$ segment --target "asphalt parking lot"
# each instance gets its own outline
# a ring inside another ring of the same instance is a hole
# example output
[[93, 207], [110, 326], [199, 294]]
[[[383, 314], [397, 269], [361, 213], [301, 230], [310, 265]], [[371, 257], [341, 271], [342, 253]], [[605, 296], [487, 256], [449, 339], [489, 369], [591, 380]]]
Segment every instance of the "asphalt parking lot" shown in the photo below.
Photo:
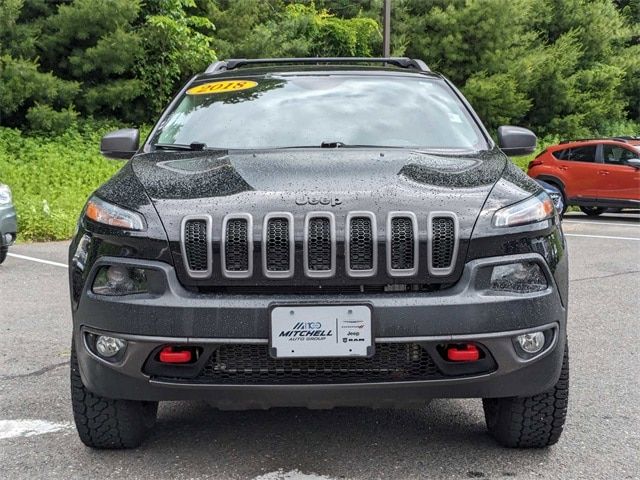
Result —
[[640, 478], [640, 215], [608, 214], [594, 220], [580, 214], [569, 214], [563, 224], [569, 242], [571, 291], [569, 326], [571, 357], [571, 383], [569, 417], [563, 437], [557, 446], [541, 451], [508, 450], [498, 447], [486, 433], [480, 400], [435, 400], [423, 408], [406, 410], [339, 409], [324, 411], [293, 409], [220, 413], [204, 403], [161, 403], [157, 426], [144, 446], [134, 451], [93, 451], [82, 446], [73, 428], [69, 394], [68, 365], [71, 325], [67, 286], [66, 258], [67, 242], [15, 245], [0, 272], [0, 478], [234, 478], [270, 480], [283, 479], [458, 478]]

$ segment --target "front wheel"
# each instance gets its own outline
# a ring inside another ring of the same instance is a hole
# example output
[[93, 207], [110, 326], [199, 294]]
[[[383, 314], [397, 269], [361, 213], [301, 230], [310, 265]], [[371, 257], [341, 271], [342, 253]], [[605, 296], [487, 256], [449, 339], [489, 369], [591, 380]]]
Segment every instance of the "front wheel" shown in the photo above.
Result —
[[155, 423], [157, 412], [158, 403], [137, 401], [111, 399], [99, 396], [86, 389], [81, 379], [74, 345], [72, 345], [70, 364], [71, 368], [71, 392], [73, 413], [77, 431], [82, 442], [89, 447], [103, 449], [119, 449], [134, 448], [140, 446]]
[[600, 215], [606, 211], [606, 209], [601, 207], [594, 207], [583, 206], [579, 207], [582, 212], [589, 216], [598, 216]]
[[543, 448], [557, 443], [561, 435], [566, 418], [567, 412], [569, 388], [569, 364], [568, 347], [565, 348], [561, 374], [557, 383], [553, 388], [545, 392], [529, 397], [511, 397], [482, 399], [487, 427], [491, 435], [503, 446], [514, 448]]
[[6, 246], [0, 246], [0, 264], [1, 264], [5, 261], [8, 254], [8, 247]]

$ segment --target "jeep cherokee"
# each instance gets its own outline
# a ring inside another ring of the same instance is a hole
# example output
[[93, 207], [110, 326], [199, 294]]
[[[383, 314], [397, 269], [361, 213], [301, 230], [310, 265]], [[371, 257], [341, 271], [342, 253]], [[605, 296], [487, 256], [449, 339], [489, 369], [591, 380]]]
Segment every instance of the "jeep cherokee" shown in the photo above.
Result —
[[390, 407], [416, 404], [440, 397], [482, 397], [488, 430], [505, 447], [544, 447], [558, 441], [567, 412], [568, 364], [566, 325], [568, 294], [566, 244], [553, 203], [543, 189], [506, 158], [533, 152], [536, 136], [525, 128], [500, 127], [496, 144], [460, 92], [444, 76], [431, 72], [423, 61], [405, 58], [315, 58], [219, 61], [189, 81], [170, 104], [140, 148], [138, 130], [124, 129], [104, 136], [100, 147], [105, 156], [130, 160], [88, 199], [70, 248], [70, 285], [73, 322], [71, 389], [75, 421], [81, 441], [94, 448], [125, 448], [138, 446], [155, 421], [159, 400], [204, 400], [221, 409], [358, 406]]

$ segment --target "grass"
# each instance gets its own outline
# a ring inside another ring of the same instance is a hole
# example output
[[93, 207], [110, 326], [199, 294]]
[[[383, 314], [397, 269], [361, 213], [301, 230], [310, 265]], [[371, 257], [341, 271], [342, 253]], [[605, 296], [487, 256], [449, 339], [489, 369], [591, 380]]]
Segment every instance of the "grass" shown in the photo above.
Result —
[[100, 136], [110, 128], [105, 126], [97, 128], [78, 128], [55, 137], [27, 136], [14, 129], [0, 128], [0, 182], [8, 184], [12, 190], [18, 217], [19, 241], [40, 241], [69, 239], [72, 235], [79, 215], [88, 196], [101, 184], [116, 172], [124, 163], [104, 159], [99, 152]]

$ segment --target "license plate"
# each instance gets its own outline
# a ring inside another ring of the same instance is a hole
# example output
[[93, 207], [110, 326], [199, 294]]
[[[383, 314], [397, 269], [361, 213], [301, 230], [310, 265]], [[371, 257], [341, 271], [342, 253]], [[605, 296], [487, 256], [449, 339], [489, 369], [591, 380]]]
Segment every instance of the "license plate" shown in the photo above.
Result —
[[373, 345], [371, 329], [371, 309], [367, 306], [283, 306], [273, 308], [271, 315], [271, 334], [270, 343], [272, 356], [278, 358], [315, 357], [367, 357], [373, 355]]

